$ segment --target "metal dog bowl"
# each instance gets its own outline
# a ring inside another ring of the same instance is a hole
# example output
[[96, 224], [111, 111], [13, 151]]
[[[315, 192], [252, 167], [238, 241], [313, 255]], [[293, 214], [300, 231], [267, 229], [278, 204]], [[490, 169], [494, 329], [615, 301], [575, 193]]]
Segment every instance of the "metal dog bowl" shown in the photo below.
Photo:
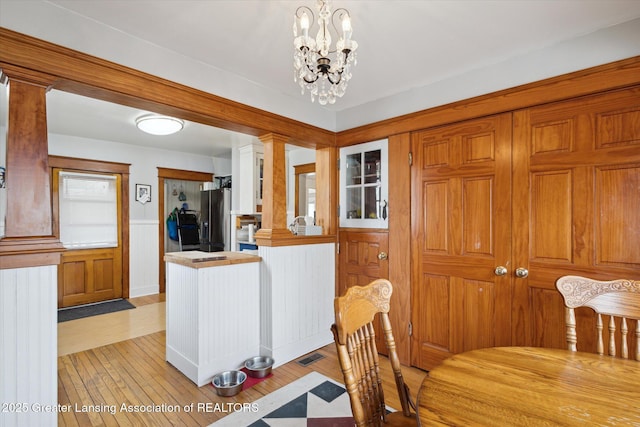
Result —
[[217, 392], [218, 395], [223, 396], [233, 396], [239, 393], [242, 389], [243, 384], [248, 376], [244, 372], [236, 370], [230, 370], [232, 371], [227, 371], [216, 374], [213, 378], [212, 383]]
[[267, 376], [271, 373], [272, 367], [274, 363], [274, 359], [268, 356], [258, 356], [245, 360], [245, 366], [246, 370], [249, 376], [257, 378], [263, 378]]

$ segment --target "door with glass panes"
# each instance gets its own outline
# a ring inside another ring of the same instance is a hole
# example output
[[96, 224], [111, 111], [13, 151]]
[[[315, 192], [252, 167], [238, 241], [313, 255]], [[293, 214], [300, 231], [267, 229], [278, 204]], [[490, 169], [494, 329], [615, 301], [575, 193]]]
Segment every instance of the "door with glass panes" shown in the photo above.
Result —
[[372, 228], [381, 229], [388, 229], [388, 192], [387, 187], [388, 183], [387, 170], [388, 154], [387, 139], [341, 148], [340, 153], [340, 227]]
[[123, 297], [123, 254], [121, 236], [121, 199], [120, 195], [121, 179], [120, 174], [100, 174], [92, 172], [69, 171], [53, 168], [54, 209], [60, 241], [65, 247], [58, 270], [58, 307], [62, 308], [104, 301]]

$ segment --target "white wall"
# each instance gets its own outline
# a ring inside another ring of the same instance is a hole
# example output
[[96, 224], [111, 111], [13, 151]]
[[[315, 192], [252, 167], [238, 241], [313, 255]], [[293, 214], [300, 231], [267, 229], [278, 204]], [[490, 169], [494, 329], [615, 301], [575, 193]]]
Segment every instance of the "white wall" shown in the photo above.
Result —
[[[157, 167], [204, 172], [226, 175], [231, 171], [231, 160], [182, 153], [175, 151], [159, 150], [108, 141], [88, 139], [55, 134], [49, 134], [49, 154], [61, 156], [125, 163], [130, 165], [130, 296], [133, 297], [156, 293], [159, 289], [158, 220], [158, 197], [164, 197], [164, 190], [158, 188]], [[135, 201], [135, 183], [152, 185], [151, 202], [143, 204]]]

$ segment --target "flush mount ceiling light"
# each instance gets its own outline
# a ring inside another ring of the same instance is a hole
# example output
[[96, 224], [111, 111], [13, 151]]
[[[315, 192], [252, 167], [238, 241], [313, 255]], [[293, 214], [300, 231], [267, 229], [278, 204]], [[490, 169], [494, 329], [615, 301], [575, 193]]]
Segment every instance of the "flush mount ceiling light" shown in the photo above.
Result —
[[136, 118], [136, 125], [140, 130], [153, 135], [167, 135], [175, 133], [183, 129], [184, 125], [183, 121], [172, 117], [153, 114], [149, 114]]
[[[309, 30], [314, 24], [315, 14], [306, 6], [301, 6], [296, 10], [293, 27], [294, 39], [294, 80], [299, 83], [304, 95], [305, 89], [310, 91], [312, 103], [317, 95], [320, 105], [334, 104], [337, 97], [342, 97], [346, 91], [347, 83], [351, 77], [351, 67], [357, 64], [355, 52], [358, 46], [357, 42], [351, 39], [352, 33], [351, 19], [348, 11], [343, 8], [337, 8], [332, 14], [329, 0], [318, 0], [318, 31], [315, 39], [309, 36]], [[338, 37], [335, 49], [331, 50], [332, 36], [331, 32]], [[336, 19], [341, 21], [342, 34], [337, 29], [335, 23]], [[298, 28], [302, 34], [298, 37]]]

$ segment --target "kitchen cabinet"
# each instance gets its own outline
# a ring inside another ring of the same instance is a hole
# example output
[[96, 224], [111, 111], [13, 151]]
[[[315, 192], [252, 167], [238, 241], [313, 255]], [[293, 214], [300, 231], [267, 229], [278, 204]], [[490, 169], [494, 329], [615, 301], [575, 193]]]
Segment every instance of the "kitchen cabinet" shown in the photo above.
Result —
[[241, 367], [245, 359], [260, 355], [260, 257], [236, 252], [215, 252], [188, 251], [165, 254], [167, 283], [166, 294], [166, 359], [199, 387], [209, 383], [216, 373]]
[[388, 143], [387, 139], [340, 148], [340, 200], [339, 211], [341, 227], [369, 228], [388, 229]]
[[262, 211], [262, 200], [264, 168], [263, 150], [262, 146], [252, 144], [239, 148], [239, 163], [240, 171], [238, 192], [240, 212], [246, 214], [258, 213]]

